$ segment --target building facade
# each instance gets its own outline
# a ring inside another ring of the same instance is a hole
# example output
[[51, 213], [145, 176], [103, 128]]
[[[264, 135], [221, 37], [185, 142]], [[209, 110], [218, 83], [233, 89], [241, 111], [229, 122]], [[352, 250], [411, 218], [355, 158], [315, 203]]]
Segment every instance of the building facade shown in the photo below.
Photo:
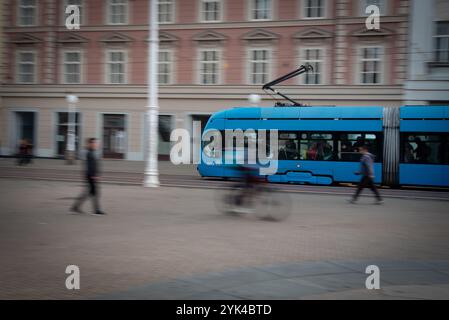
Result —
[[410, 15], [411, 26], [409, 35], [410, 39], [409, 43], [410, 63], [408, 80], [405, 84], [404, 99], [406, 104], [415, 105], [441, 104], [445, 105], [449, 105], [449, 1], [445, 0], [435, 0], [425, 1], [413, 0]]
[[[291, 79], [279, 86], [279, 90], [296, 100], [312, 105], [367, 105], [400, 106], [403, 101], [403, 86], [407, 78], [408, 46], [409, 0], [158, 0], [160, 37], [158, 77], [160, 89], [159, 151], [162, 156], [168, 156], [170, 131], [175, 128], [192, 129], [192, 121], [206, 121], [213, 112], [230, 107], [250, 105], [247, 98], [250, 93], [261, 94], [263, 106], [273, 105], [274, 100], [261, 92], [261, 85], [308, 62], [315, 67], [312, 73]], [[102, 157], [143, 161], [145, 152], [144, 138], [147, 131], [145, 119], [148, 33], [148, 0], [3, 0], [3, 43], [0, 98], [0, 130], [1, 156], [14, 154], [19, 139], [26, 138], [33, 143], [35, 156], [60, 158], [64, 153], [68, 129], [67, 94], [78, 95], [76, 123], [78, 149], [86, 137], [98, 137], [102, 142]], [[67, 5], [78, 5], [80, 10], [80, 28], [71, 30], [65, 26]], [[373, 3], [380, 8], [380, 30], [368, 30], [366, 8]]]

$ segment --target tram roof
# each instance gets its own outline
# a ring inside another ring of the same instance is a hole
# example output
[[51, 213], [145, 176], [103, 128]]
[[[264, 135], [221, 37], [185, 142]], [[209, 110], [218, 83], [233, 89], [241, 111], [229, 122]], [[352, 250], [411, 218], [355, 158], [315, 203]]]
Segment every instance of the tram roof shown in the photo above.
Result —
[[219, 119], [382, 119], [383, 107], [379, 106], [355, 106], [343, 107], [321, 106], [316, 106], [312, 107], [236, 107], [218, 112], [213, 115], [214, 118]]

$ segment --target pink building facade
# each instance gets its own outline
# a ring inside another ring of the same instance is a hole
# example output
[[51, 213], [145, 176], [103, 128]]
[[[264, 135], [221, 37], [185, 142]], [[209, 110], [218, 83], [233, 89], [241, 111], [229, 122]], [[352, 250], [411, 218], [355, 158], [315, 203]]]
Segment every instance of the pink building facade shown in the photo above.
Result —
[[[160, 88], [160, 153], [167, 156], [170, 144], [166, 133], [177, 127], [191, 128], [193, 119], [205, 121], [211, 113], [230, 107], [250, 105], [247, 98], [250, 93], [261, 94], [263, 106], [273, 105], [272, 98], [263, 94], [261, 85], [306, 63], [314, 65], [314, 72], [285, 82], [279, 87], [294, 99], [312, 105], [371, 105], [398, 106], [402, 104], [403, 84], [407, 76], [408, 20], [409, 0], [159, 0], [160, 46], [158, 76]], [[79, 146], [83, 138], [95, 136], [103, 140], [103, 157], [142, 160], [145, 152], [144, 139], [147, 130], [144, 119], [146, 96], [148, 30], [148, 0], [4, 0], [2, 9], [3, 19], [1, 80], [0, 139], [2, 155], [11, 154], [20, 138], [33, 140], [36, 155], [47, 157], [62, 156], [67, 133], [67, 104], [64, 97], [69, 93], [77, 95], [77, 130]], [[79, 5], [81, 24], [78, 30], [66, 29], [66, 5]], [[366, 7], [376, 4], [381, 13], [379, 30], [368, 30]]]

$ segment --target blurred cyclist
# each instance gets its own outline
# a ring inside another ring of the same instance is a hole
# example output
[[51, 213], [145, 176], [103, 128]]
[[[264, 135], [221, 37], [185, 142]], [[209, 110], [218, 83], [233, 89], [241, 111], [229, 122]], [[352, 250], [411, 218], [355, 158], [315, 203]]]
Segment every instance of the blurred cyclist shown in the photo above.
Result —
[[237, 169], [239, 173], [239, 177], [241, 182], [239, 188], [241, 188], [241, 193], [236, 196], [235, 201], [237, 206], [243, 206], [244, 204], [248, 204], [252, 196], [255, 191], [255, 187], [256, 183], [260, 182], [260, 179], [257, 173], [257, 169], [253, 168], [249, 166], [241, 165], [237, 165]]

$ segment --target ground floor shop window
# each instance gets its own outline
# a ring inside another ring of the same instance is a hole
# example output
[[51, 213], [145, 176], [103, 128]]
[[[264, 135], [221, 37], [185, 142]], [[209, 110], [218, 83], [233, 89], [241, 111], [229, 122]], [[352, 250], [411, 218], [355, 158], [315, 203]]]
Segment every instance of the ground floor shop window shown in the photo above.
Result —
[[103, 158], [120, 159], [124, 159], [126, 151], [126, 141], [125, 114], [103, 114]]
[[[64, 157], [65, 153], [67, 149], [67, 144], [68, 136], [70, 125], [70, 118], [68, 112], [57, 112], [56, 145], [56, 157]], [[80, 142], [79, 133], [79, 122], [80, 117], [79, 113], [75, 113], [74, 119], [75, 141], [75, 149], [77, 154], [79, 150], [79, 140]]]

